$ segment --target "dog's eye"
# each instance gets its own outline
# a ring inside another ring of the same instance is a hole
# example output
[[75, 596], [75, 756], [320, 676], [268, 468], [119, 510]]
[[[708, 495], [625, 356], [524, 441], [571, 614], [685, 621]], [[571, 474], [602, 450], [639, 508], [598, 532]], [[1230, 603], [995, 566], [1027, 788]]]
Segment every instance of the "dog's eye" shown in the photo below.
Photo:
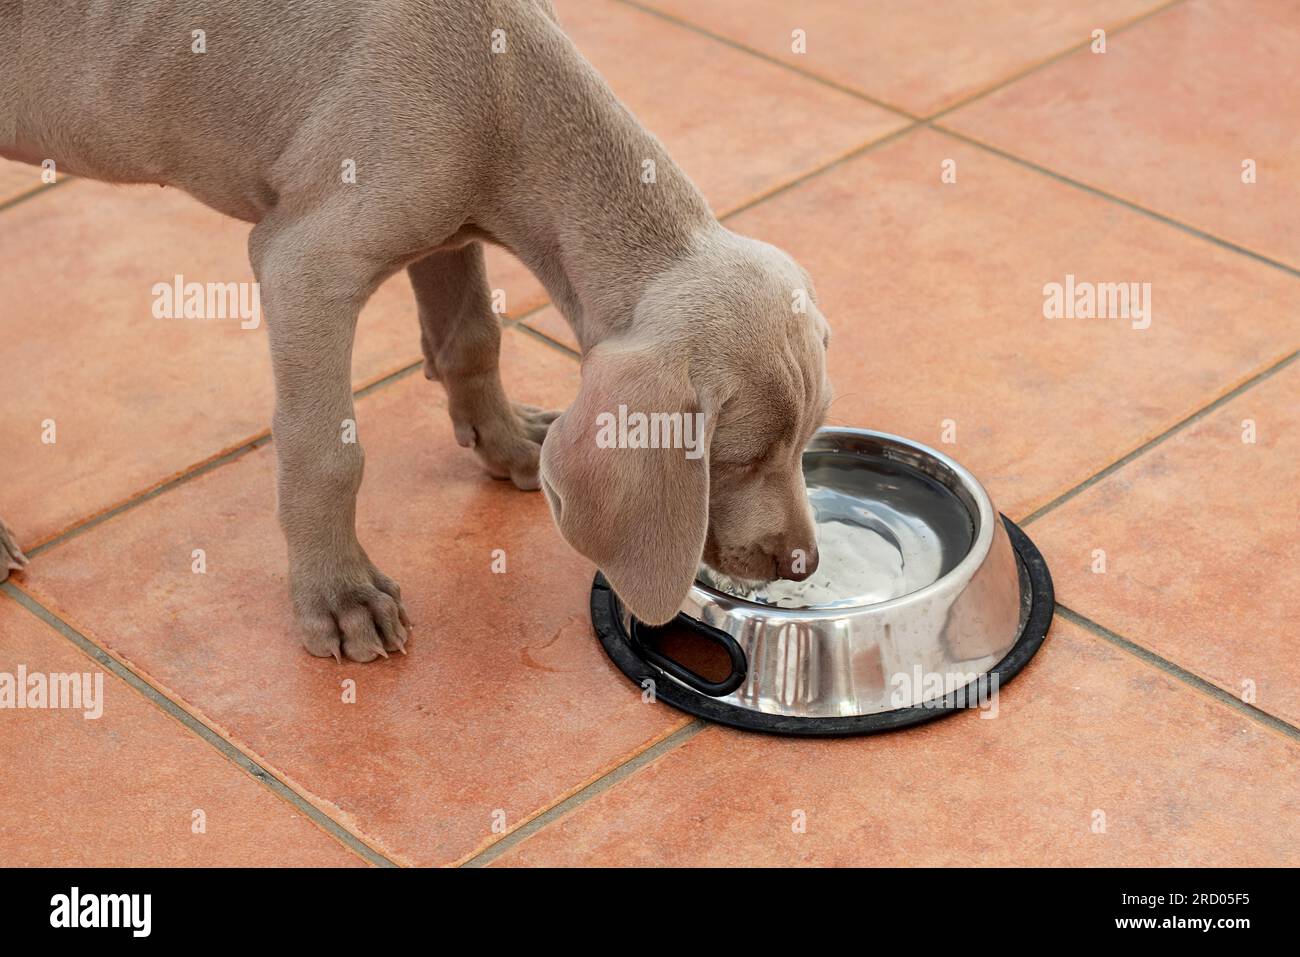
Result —
[[719, 470], [714, 474], [719, 480], [726, 479], [734, 481], [743, 481], [758, 471], [757, 463], [740, 464], [736, 463], [720, 463], [715, 467]]
[[715, 464], [729, 471], [740, 473], [756, 469], [764, 461], [764, 456], [760, 454], [750, 454], [748, 455], [738, 455], [720, 458], [715, 458]]

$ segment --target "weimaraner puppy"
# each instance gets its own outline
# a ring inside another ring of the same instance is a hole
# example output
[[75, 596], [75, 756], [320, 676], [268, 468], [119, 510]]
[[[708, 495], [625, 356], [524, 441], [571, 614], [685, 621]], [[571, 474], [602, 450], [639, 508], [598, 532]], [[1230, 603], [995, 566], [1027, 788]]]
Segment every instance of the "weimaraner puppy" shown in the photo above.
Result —
[[[355, 503], [364, 464], [360, 445], [341, 441], [341, 423], [354, 417], [349, 367], [358, 312], [379, 284], [406, 268], [417, 299], [426, 373], [445, 387], [457, 440], [475, 450], [491, 474], [546, 493], [561, 535], [603, 571], [634, 614], [651, 624], [669, 621], [683, 601], [701, 560], [727, 575], [750, 581], [805, 577], [817, 568], [814, 527], [800, 465], [802, 448], [824, 418], [831, 393], [824, 369], [828, 330], [806, 272], [775, 247], [728, 232], [655, 137], [642, 128], [563, 33], [548, 0], [65, 0], [0, 0], [0, 156], [32, 163], [53, 159], [61, 171], [116, 183], [158, 183], [182, 189], [216, 210], [253, 224], [248, 249], [261, 294], [273, 362], [279, 518], [287, 540], [294, 611], [310, 653], [366, 661], [405, 647], [409, 624], [397, 584], [374, 565], [355, 535]], [[485, 276], [483, 242], [506, 246], [536, 274], [582, 344], [581, 385], [575, 403], [559, 417], [508, 401], [498, 374], [500, 331]], [[634, 429], [597, 439], [613, 416], [701, 423], [695, 448], [667, 448]], [[0, 530], [0, 575], [23, 562], [12, 534]]]

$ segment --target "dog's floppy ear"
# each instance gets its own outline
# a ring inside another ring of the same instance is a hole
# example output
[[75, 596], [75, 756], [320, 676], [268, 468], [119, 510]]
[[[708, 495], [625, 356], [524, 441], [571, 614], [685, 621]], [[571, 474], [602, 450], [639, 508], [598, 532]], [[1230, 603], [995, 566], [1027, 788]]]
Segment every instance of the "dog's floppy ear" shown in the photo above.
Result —
[[[709, 491], [709, 448], [715, 416], [691, 385], [686, 363], [669, 360], [654, 351], [604, 342], [589, 350], [583, 361], [582, 384], [576, 400], [550, 427], [541, 454], [541, 478], [556, 524], [569, 544], [597, 565], [630, 611], [647, 624], [663, 624], [677, 613], [696, 575], [707, 532]], [[661, 446], [674, 421], [680, 424], [680, 447], [647, 447], [650, 431], [658, 433]], [[638, 414], [655, 424], [638, 432]]]

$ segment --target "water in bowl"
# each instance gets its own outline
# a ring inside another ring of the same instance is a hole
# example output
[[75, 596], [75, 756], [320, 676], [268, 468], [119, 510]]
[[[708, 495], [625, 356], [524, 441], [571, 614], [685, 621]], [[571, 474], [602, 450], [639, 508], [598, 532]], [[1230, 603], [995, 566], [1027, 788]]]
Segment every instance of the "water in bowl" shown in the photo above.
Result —
[[819, 450], [804, 454], [805, 477], [817, 522], [819, 569], [803, 582], [781, 580], [757, 585], [736, 581], [702, 566], [698, 578], [702, 584], [738, 598], [775, 607], [798, 609], [854, 607], [890, 600], [915, 592], [947, 574], [969, 551], [974, 539], [974, 526], [965, 504], [941, 482], [903, 463], [879, 457]]

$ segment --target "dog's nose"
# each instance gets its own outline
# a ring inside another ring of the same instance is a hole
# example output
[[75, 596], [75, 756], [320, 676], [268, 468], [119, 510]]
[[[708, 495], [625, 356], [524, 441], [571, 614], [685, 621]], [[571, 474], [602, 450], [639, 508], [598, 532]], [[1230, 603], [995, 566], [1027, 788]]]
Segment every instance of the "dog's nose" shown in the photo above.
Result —
[[800, 548], [792, 549], [782, 553], [777, 560], [778, 578], [795, 581], [802, 581], [808, 578], [817, 570], [819, 558], [817, 549], [815, 544], [806, 549]]

